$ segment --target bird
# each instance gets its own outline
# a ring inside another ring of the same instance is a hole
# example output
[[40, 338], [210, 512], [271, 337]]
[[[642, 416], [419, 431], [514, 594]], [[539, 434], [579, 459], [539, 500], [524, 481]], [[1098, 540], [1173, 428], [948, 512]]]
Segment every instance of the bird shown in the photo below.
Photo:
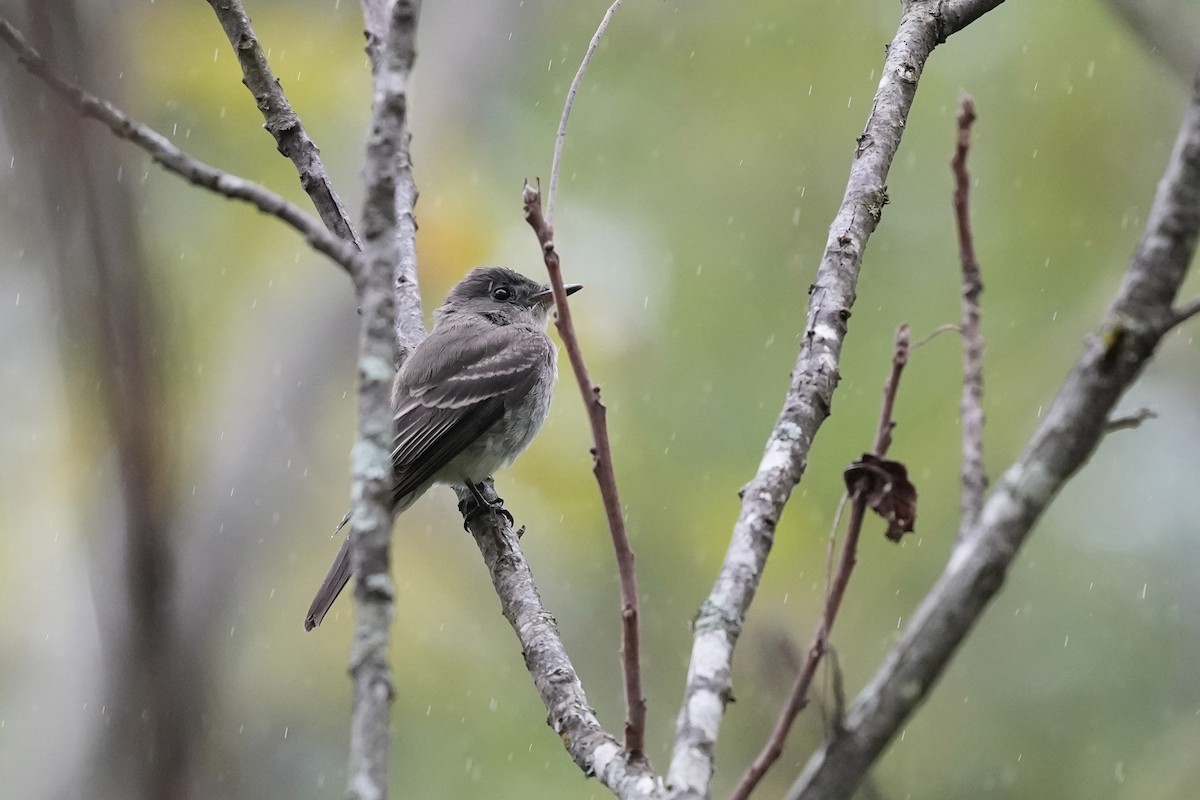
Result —
[[[557, 350], [545, 331], [554, 302], [552, 289], [507, 267], [475, 267], [451, 289], [442, 305], [436, 310], [433, 331], [410, 353], [397, 374], [393, 390], [394, 432], [392, 456], [395, 484], [392, 494], [393, 520], [436, 483], [468, 488], [480, 508], [493, 506], [485, 499], [481, 483], [498, 469], [511, 463], [526, 449], [547, 418], [557, 372]], [[305, 629], [310, 631], [319, 625], [351, 577], [350, 537], [346, 537], [305, 616]], [[567, 296], [583, 287], [571, 284], [564, 286]], [[337, 531], [349, 521], [348, 512]]]

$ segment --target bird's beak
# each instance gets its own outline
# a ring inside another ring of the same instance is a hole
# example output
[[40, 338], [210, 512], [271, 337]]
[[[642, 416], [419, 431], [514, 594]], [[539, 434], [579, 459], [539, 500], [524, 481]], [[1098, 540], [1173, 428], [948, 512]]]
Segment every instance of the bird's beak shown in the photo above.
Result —
[[[546, 304], [554, 303], [553, 291], [551, 287], [548, 287], [533, 295], [532, 298], [535, 302]], [[581, 284], [568, 284], [564, 286], [565, 294], [569, 296], [583, 288]]]

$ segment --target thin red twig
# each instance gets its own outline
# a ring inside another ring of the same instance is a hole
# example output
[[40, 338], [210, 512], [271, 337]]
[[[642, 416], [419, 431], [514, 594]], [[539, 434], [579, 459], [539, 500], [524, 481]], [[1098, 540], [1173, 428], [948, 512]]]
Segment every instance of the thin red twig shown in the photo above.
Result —
[[983, 454], [984, 413], [982, 405], [984, 344], [980, 326], [980, 297], [983, 287], [980, 267], [975, 252], [969, 212], [970, 177], [967, 168], [971, 126], [976, 119], [973, 101], [965, 94], [961, 99], [957, 122], [957, 142], [951, 165], [955, 183], [953, 203], [960, 249], [962, 274], [962, 315], [959, 327], [963, 344], [963, 384], [960, 411], [962, 432], [961, 511], [960, 532], [971, 528], [979, 516], [987, 483]]
[[[808, 693], [819, 664], [829, 648], [829, 637], [856, 562], [857, 545], [867, 508], [867, 498], [861, 494], [854, 497], [838, 567], [827, 590], [823, 612], [789, 696], [764, 747], [744, 773], [729, 796], [729, 800], [746, 800], [765, 774], [781, 754], [795, 719], [809, 702]], [[874, 444], [874, 454], [883, 457], [891, 444], [891, 432], [895, 425], [892, 415], [902, 372], [907, 363], [910, 346], [908, 326], [901, 324], [896, 333], [891, 371], [885, 383], [881, 411]]]
[[625, 746], [634, 760], [643, 757], [646, 703], [642, 693], [640, 667], [639, 609], [634, 554], [629, 544], [613, 466], [606, 421], [606, 408], [600, 398], [600, 387], [591, 382], [574, 328], [561, 274], [560, 262], [553, 240], [553, 229], [543, 215], [540, 192], [526, 182], [523, 194], [525, 217], [533, 229], [541, 246], [557, 306], [557, 326], [584, 400], [593, 435], [594, 472], [600, 489], [613, 542], [621, 587], [622, 655], [626, 693], [627, 715], [625, 726]]
[[561, 273], [560, 261], [553, 240], [553, 211], [567, 126], [575, 97], [601, 39], [622, 0], [614, 0], [602, 18], [568, 90], [556, 138], [544, 214], [540, 189], [525, 183], [523, 193], [525, 217], [537, 236], [549, 275], [557, 309], [556, 324], [576, 377], [589, 418], [593, 436], [594, 471], [602, 497], [613, 543], [620, 581], [622, 632], [622, 660], [626, 697], [625, 747], [632, 760], [643, 759], [646, 704], [641, 685], [640, 657], [639, 606], [634, 554], [628, 539], [613, 466], [606, 419], [606, 408], [600, 399], [600, 387], [591, 382], [574, 328]]

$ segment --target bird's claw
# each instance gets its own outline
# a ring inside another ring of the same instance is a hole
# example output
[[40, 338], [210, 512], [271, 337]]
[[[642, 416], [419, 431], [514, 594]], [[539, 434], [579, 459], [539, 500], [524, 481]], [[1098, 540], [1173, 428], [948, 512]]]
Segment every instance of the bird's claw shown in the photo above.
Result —
[[468, 484], [472, 497], [468, 499], [459, 500], [459, 510], [464, 519], [464, 529], [469, 531], [469, 522], [474, 515], [481, 513], [489, 513], [503, 516], [511, 528], [515, 523], [514, 516], [503, 506], [503, 499], [497, 496], [494, 501], [487, 499], [479, 486]]

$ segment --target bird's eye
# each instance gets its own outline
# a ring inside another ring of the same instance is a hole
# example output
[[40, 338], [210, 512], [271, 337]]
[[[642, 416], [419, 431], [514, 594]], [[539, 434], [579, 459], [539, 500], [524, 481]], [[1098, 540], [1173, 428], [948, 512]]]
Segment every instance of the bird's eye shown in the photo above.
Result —
[[500, 287], [492, 290], [492, 295], [493, 299], [500, 302], [504, 302], [510, 299], [511, 295], [510, 290], [504, 287]]

